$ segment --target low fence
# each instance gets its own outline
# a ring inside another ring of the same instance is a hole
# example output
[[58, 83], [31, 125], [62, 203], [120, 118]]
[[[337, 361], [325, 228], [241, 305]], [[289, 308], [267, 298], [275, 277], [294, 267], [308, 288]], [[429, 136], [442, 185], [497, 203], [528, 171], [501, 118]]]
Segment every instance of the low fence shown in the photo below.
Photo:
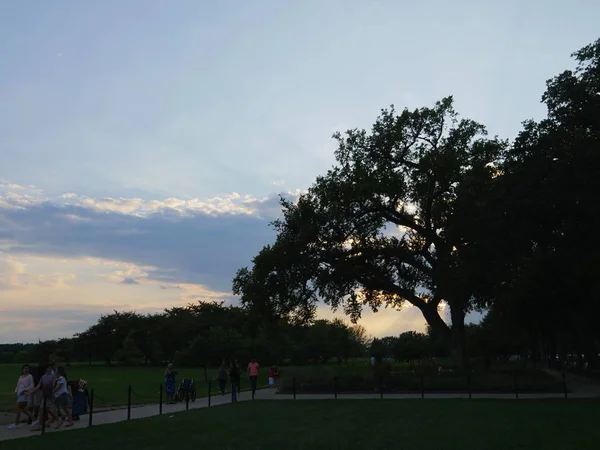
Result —
[[[419, 394], [424, 400], [428, 394], [450, 393], [467, 395], [470, 399], [474, 394], [481, 393], [496, 394], [494, 393], [513, 394], [517, 400], [522, 393], [561, 393], [567, 400], [569, 392], [565, 370], [563, 371], [561, 380], [544, 386], [532, 384], [535, 380], [526, 372], [514, 371], [492, 374], [486, 373], [484, 377], [476, 373], [456, 374], [392, 373], [375, 377], [342, 376], [338, 375], [310, 379], [301, 375], [286, 376], [279, 384], [279, 394], [291, 394], [294, 401], [298, 395], [311, 394], [330, 394], [335, 400], [341, 394], [376, 393], [382, 399], [395, 394]], [[89, 391], [87, 417], [88, 427], [92, 427], [94, 422], [94, 414], [104, 407], [111, 410], [119, 409], [126, 410], [126, 420], [131, 420], [132, 406], [156, 406], [158, 415], [162, 415], [165, 395], [164, 386], [159, 384], [156, 397], [139, 395], [130, 384], [124, 394], [127, 400], [125, 408], [114, 408], [114, 402], [107, 401], [97, 394], [93, 388]], [[206, 389], [207, 406], [211, 408], [212, 398], [221, 392], [216, 380], [210, 380], [202, 387]], [[190, 410], [190, 402], [195, 402], [197, 392], [188, 389], [178, 401], [185, 403], [185, 411]], [[44, 398], [40, 413], [46, 418], [49, 406]], [[46, 433], [45, 421], [42, 421], [41, 435]], [[231, 394], [231, 403], [235, 401]], [[482, 384], [482, 378], [487, 381]]]
[[285, 394], [320, 394], [367, 394], [378, 393], [382, 396], [389, 394], [420, 394], [423, 398], [427, 394], [460, 394], [467, 395], [471, 398], [473, 394], [510, 394], [518, 398], [520, 394], [528, 393], [549, 394], [562, 394], [567, 398], [569, 392], [565, 371], [556, 379], [546, 373], [538, 371], [520, 371], [453, 373], [422, 373], [414, 372], [361, 375], [357, 374], [335, 375], [326, 375], [315, 373], [304, 374], [300, 372], [284, 378], [281, 382], [279, 392]]
[[[103, 412], [119, 410], [126, 412], [126, 421], [131, 420], [131, 415], [132, 407], [152, 406], [156, 405], [158, 415], [162, 415], [166, 396], [164, 387], [161, 383], [158, 388], [156, 397], [152, 397], [138, 394], [132, 386], [128, 386], [126, 394], [126, 406], [120, 407], [115, 407], [114, 402], [106, 400], [95, 392], [94, 388], [90, 388], [87, 399], [87, 413], [88, 427], [92, 427], [94, 422], [94, 415], [99, 412]], [[190, 403], [194, 403], [197, 398], [197, 385], [194, 384], [193, 389], [186, 390], [182, 393], [177, 389], [176, 400], [172, 403], [185, 403], [185, 411], [190, 410]], [[217, 396], [221, 391], [216, 380], [210, 380], [201, 387], [206, 389], [206, 395], [199, 397], [207, 400], [207, 406], [211, 407], [213, 397]], [[44, 399], [40, 409], [40, 413], [41, 417], [47, 417], [51, 405]], [[46, 427], [45, 420], [41, 420], [41, 434], [44, 435], [46, 431]], [[236, 401], [233, 396], [229, 390], [228, 393], [232, 403]], [[254, 401], [255, 395], [252, 391], [252, 398]], [[238, 388], [237, 393], [243, 392]]]

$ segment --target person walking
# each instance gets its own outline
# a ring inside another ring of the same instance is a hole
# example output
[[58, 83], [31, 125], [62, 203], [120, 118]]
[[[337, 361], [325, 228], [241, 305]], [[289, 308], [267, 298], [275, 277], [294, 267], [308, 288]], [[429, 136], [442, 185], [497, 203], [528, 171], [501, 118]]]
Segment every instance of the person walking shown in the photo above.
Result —
[[[42, 421], [46, 422], [49, 415], [58, 422], [58, 418], [52, 407], [54, 403], [54, 388], [56, 381], [56, 376], [53, 369], [53, 364], [51, 363], [46, 366], [45, 374], [41, 377], [37, 386], [33, 389], [32, 394], [35, 394], [36, 391], [42, 391], [42, 404], [40, 413], [36, 421], [32, 425], [33, 429], [37, 429]], [[50, 425], [51, 420], [46, 423], [46, 425]]]
[[259, 365], [256, 359], [252, 359], [248, 366], [248, 373], [250, 381], [251, 387], [252, 395], [253, 399], [256, 391], [259, 372]]
[[69, 407], [70, 397], [68, 391], [67, 375], [64, 367], [60, 366], [57, 370], [58, 374], [58, 378], [55, 384], [54, 391], [54, 398], [53, 411], [57, 417], [56, 429], [60, 428], [63, 422], [60, 416], [59, 410], [62, 409], [66, 414], [68, 422], [66, 427], [70, 427], [73, 426], [73, 420], [71, 410]]
[[165, 388], [167, 396], [167, 404], [171, 404], [175, 403], [174, 400], [175, 391], [176, 383], [176, 373], [173, 364], [169, 363], [166, 369], [164, 378]]
[[269, 386], [272, 387], [277, 387], [277, 380], [279, 376], [279, 371], [276, 365], [274, 365], [270, 368], [269, 373]]
[[[41, 390], [37, 390], [33, 389], [29, 396], [30, 403], [29, 405], [32, 412], [33, 412], [34, 422], [38, 420], [40, 413], [42, 402], [43, 395]], [[34, 387], [38, 385], [42, 376], [45, 374], [45, 366], [41, 364], [28, 368], [30, 373], [33, 377]]]
[[229, 371], [229, 375], [231, 384], [232, 394], [232, 402], [237, 402], [237, 397], [240, 380], [240, 372], [238, 366], [234, 360], [231, 364]]
[[33, 377], [29, 372], [29, 365], [26, 364], [22, 366], [21, 374], [18, 379], [15, 391], [17, 398], [16, 404], [17, 408], [15, 422], [7, 427], [10, 429], [16, 429], [20, 422], [21, 415], [24, 414], [29, 418], [29, 423], [33, 423], [33, 417], [28, 408], [28, 405], [31, 393], [35, 387]]
[[220, 390], [222, 395], [225, 395], [228, 375], [227, 367], [225, 361], [226, 360], [223, 360], [221, 366], [219, 367], [218, 374], [218, 381]]
[[84, 379], [79, 379], [79, 380], [71, 384], [71, 390], [73, 394], [72, 405], [72, 414], [73, 420], [78, 421], [80, 420], [80, 416], [86, 413], [89, 401], [89, 393], [87, 389], [87, 383]]

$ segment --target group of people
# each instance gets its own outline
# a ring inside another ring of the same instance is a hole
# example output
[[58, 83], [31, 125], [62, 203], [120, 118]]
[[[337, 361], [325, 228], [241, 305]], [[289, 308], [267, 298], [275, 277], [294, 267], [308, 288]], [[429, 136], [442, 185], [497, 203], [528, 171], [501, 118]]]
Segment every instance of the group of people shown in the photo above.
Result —
[[[232, 401], [237, 401], [237, 396], [241, 390], [241, 371], [239, 362], [233, 359], [229, 366], [224, 359], [218, 370], [217, 377], [221, 393], [225, 396], [228, 380], [231, 385]], [[167, 403], [173, 403], [176, 389], [176, 377], [177, 373], [174, 368], [173, 364], [168, 364], [165, 373], [164, 383], [167, 396]], [[260, 366], [256, 359], [252, 359], [247, 366], [247, 374], [249, 378], [252, 394], [254, 396], [257, 388]], [[277, 366], [272, 366], [269, 371], [269, 386], [275, 386], [279, 375], [279, 371]]]
[[[47, 428], [55, 422], [56, 428], [60, 428], [66, 420], [66, 427], [73, 427], [74, 420], [78, 420], [80, 415], [87, 411], [88, 400], [87, 388], [85, 380], [79, 380], [73, 384], [68, 383], [65, 368], [61, 366], [55, 369], [53, 361], [43, 366], [34, 367], [32, 373], [32, 367], [27, 364], [23, 365], [15, 388], [16, 402], [16, 415], [14, 423], [10, 424], [8, 428], [14, 429], [19, 426], [22, 416], [26, 416], [33, 430], [40, 429], [43, 423]], [[218, 371], [218, 380], [221, 393], [225, 396], [228, 379], [231, 385], [232, 401], [237, 401], [237, 397], [241, 390], [241, 370], [238, 361], [233, 360], [228, 367], [224, 359]], [[176, 388], [175, 383], [176, 372], [172, 363], [165, 370], [165, 388], [167, 395], [167, 403], [173, 403]], [[257, 388], [260, 366], [256, 359], [252, 359], [246, 369], [249, 379], [253, 397]], [[277, 366], [272, 366], [269, 371], [269, 386], [276, 386], [279, 373]]]
[[[79, 380], [76, 389], [79, 398], [71, 400], [70, 388], [65, 368], [61, 366], [55, 369], [54, 363], [50, 362], [43, 366], [34, 367], [34, 372], [28, 364], [23, 365], [15, 388], [16, 402], [16, 413], [15, 422], [9, 425], [9, 429], [16, 429], [20, 424], [23, 415], [28, 418], [28, 424], [32, 426], [32, 431], [41, 428], [42, 424], [48, 427], [55, 423], [56, 428], [60, 428], [66, 420], [66, 427], [72, 427], [74, 418], [78, 419], [81, 412], [85, 412], [88, 400], [83, 398], [86, 392], [86, 384], [84, 380]], [[85, 400], [85, 407], [81, 402]]]
[[[238, 361], [234, 360], [231, 363], [228, 367], [224, 359], [217, 373], [220, 391], [223, 396], [226, 392], [227, 381], [229, 380], [231, 384], [232, 400], [233, 402], [237, 401], [237, 396], [240, 392], [241, 388], [241, 371]], [[256, 359], [252, 359], [249, 363], [246, 370], [248, 375], [251, 387], [252, 394], [253, 398], [257, 388], [260, 366]], [[269, 386], [275, 386], [279, 373], [277, 366], [273, 365], [269, 371]]]

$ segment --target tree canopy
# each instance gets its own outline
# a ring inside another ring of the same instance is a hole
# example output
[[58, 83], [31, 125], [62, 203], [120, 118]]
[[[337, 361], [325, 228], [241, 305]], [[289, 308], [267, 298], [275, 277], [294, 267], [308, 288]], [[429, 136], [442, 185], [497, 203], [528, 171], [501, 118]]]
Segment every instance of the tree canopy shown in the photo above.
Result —
[[59, 362], [83, 361], [127, 365], [156, 365], [174, 362], [181, 367], [217, 367], [223, 359], [245, 361], [255, 357], [265, 364], [280, 364], [285, 361], [299, 364], [333, 362], [344, 363], [350, 358], [363, 356], [370, 339], [361, 326], [351, 326], [339, 319], [318, 321], [310, 325], [293, 324], [283, 320], [271, 323], [259, 322], [241, 307], [199, 302], [181, 307], [170, 308], [160, 313], [143, 315], [132, 311], [114, 312], [100, 317], [97, 322], [86, 330], [72, 337], [26, 345], [20, 344], [0, 345], [0, 362], [44, 362], [49, 359]]
[[[253, 261], [252, 267], [239, 269], [232, 287], [249, 309], [273, 317], [286, 317], [305, 322], [313, 320], [319, 301], [339, 309], [357, 321], [363, 308], [400, 308], [407, 302], [420, 309], [431, 330], [450, 345], [456, 364], [466, 367], [464, 315], [472, 309], [502, 308], [502, 302], [519, 303], [520, 316], [543, 316], [538, 304], [551, 302], [553, 315], [567, 308], [574, 325], [598, 306], [596, 282], [592, 276], [598, 260], [598, 237], [592, 226], [598, 223], [598, 207], [593, 195], [598, 191], [598, 164], [600, 40], [573, 54], [579, 65], [575, 72], [567, 71], [549, 81], [542, 100], [548, 106], [548, 117], [540, 122], [528, 121], [514, 142], [487, 136], [484, 126], [472, 120], [459, 118], [450, 96], [429, 107], [398, 112], [393, 107], [381, 111], [370, 132], [355, 129], [333, 135], [338, 143], [334, 167], [318, 179], [295, 203], [282, 199], [282, 218], [273, 223], [277, 236], [275, 243], [264, 248]], [[450, 326], [439, 308], [443, 305], [449, 309]], [[584, 327], [589, 342], [594, 323]]]
[[496, 279], [504, 284], [497, 289], [498, 297], [494, 307], [501, 313], [522, 325], [528, 332], [528, 338], [535, 342], [542, 342], [548, 351], [565, 353], [569, 347], [586, 354], [591, 361], [597, 359], [600, 346], [598, 327], [594, 318], [600, 313], [598, 270], [600, 253], [600, 237], [596, 228], [600, 221], [600, 208], [597, 199], [600, 185], [600, 39], [572, 54], [578, 64], [574, 71], [568, 70], [549, 80], [543, 99], [548, 111], [547, 117], [539, 122], [527, 121], [507, 154], [502, 181], [503, 203], [494, 211], [490, 211], [504, 227], [510, 227], [511, 233], [497, 233], [493, 237], [497, 245], [504, 250], [504, 269], [509, 272]]

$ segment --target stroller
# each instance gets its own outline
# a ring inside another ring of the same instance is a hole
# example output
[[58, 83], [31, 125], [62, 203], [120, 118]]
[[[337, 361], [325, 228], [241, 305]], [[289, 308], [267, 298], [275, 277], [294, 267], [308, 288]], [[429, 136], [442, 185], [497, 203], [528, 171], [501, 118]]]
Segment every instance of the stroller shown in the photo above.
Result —
[[185, 401], [188, 397], [193, 403], [196, 399], [197, 394], [195, 385], [193, 379], [189, 379], [183, 378], [175, 394], [174, 401], [178, 402], [181, 401]]

